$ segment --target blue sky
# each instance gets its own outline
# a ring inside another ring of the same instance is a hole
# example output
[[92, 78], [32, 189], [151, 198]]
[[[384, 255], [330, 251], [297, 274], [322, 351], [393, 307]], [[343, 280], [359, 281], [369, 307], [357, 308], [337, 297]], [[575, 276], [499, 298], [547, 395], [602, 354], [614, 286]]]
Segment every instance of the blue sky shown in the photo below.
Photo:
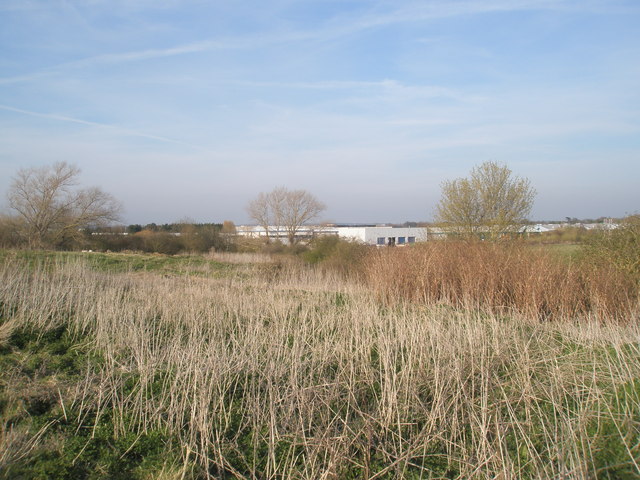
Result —
[[636, 0], [296, 0], [246, 1], [163, 0], [0, 0], [0, 193], [2, 200], [17, 169], [66, 161], [80, 166], [85, 186], [100, 186], [125, 204], [124, 223], [170, 222], [185, 218], [203, 222], [248, 221], [244, 206], [258, 193], [279, 186], [307, 189], [328, 205], [323, 219], [338, 222], [397, 222], [432, 219], [442, 181], [467, 175], [474, 166], [489, 160], [508, 165], [516, 175], [528, 178], [538, 192], [531, 218], [621, 216], [640, 211], [640, 3]]

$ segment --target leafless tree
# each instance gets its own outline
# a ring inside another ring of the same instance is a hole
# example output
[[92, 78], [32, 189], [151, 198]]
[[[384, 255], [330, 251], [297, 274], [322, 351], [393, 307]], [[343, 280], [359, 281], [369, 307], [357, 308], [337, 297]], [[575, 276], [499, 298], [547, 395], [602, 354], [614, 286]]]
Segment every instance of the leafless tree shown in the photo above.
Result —
[[448, 230], [467, 235], [485, 233], [493, 237], [505, 232], [513, 231], [522, 226], [531, 210], [536, 191], [531, 187], [529, 180], [512, 176], [512, 172], [508, 167], [492, 162], [486, 162], [472, 170], [469, 178], [461, 178], [450, 181], [445, 181], [442, 185], [442, 197], [436, 209], [436, 220]]
[[19, 170], [13, 180], [8, 193], [9, 207], [15, 211], [20, 222], [20, 233], [31, 248], [41, 248], [47, 246], [56, 246], [78, 236], [79, 230], [86, 227], [103, 225], [118, 220], [122, 206], [109, 194], [96, 187], [82, 189], [78, 188], [79, 168], [63, 161], [50, 166], [23, 169]]
[[326, 209], [325, 205], [305, 190], [289, 190], [284, 187], [278, 187], [268, 193], [261, 193], [247, 205], [248, 215], [265, 230], [267, 238], [273, 235], [274, 228], [279, 236], [281, 232], [285, 234], [290, 245], [295, 244], [297, 234], [304, 225], [318, 217], [320, 213]]
[[246, 208], [248, 214], [251, 219], [258, 223], [264, 230], [268, 241], [270, 234], [269, 230], [272, 223], [272, 217], [270, 205], [270, 199], [269, 194], [261, 192], [256, 198], [249, 202]]

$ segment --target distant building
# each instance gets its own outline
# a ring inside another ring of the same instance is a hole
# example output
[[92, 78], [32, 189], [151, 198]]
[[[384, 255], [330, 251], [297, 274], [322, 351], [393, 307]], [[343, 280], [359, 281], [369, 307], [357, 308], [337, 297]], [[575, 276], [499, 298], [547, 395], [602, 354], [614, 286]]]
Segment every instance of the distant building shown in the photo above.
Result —
[[536, 224], [534, 225], [527, 225], [523, 227], [519, 230], [521, 234], [522, 233], [544, 233], [549, 232], [555, 229], [551, 226], [540, 224]]
[[[427, 228], [421, 227], [364, 226], [318, 225], [301, 227], [296, 236], [299, 240], [307, 240], [318, 236], [333, 235], [348, 240], [357, 241], [364, 244], [380, 246], [401, 246], [426, 241], [429, 235]], [[262, 226], [241, 226], [236, 226], [238, 235], [250, 237], [265, 237], [267, 233]], [[283, 228], [279, 228], [271, 225], [268, 229], [268, 237], [272, 239], [287, 240], [287, 235]]]
[[426, 228], [422, 227], [403, 227], [381, 226], [339, 226], [333, 228], [340, 238], [358, 241], [369, 245], [384, 246], [402, 246], [425, 241], [428, 239], [428, 232]]
[[[377, 246], [403, 246], [425, 241], [443, 239], [455, 234], [437, 227], [398, 227], [383, 225], [331, 225], [312, 225], [300, 227], [296, 235], [296, 239], [303, 242], [308, 241], [315, 237], [331, 235], [344, 239]], [[522, 226], [518, 231], [519, 235], [542, 234], [567, 226], [562, 224], [548, 224], [535, 224]], [[236, 227], [238, 235], [248, 237], [266, 237], [266, 232], [263, 226], [242, 225]], [[288, 235], [283, 227], [272, 226], [268, 228], [268, 237], [273, 240], [278, 239], [285, 243], [288, 241]], [[588, 229], [613, 229], [619, 226], [614, 223], [599, 223], [597, 224], [580, 224], [571, 226]], [[482, 238], [482, 231], [477, 234]]]

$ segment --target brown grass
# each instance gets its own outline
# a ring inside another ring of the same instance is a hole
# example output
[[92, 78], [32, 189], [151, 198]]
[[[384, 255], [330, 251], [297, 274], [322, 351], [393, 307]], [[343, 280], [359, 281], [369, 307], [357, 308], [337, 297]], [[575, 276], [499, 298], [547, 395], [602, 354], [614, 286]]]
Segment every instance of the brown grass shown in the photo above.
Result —
[[494, 314], [523, 314], [532, 318], [545, 319], [581, 320], [591, 318], [606, 321], [628, 321], [638, 318], [638, 286], [632, 279], [611, 267], [603, 266], [595, 267], [585, 263], [571, 262], [520, 242], [443, 241], [430, 243], [406, 249], [380, 249], [373, 252], [367, 260], [367, 282], [380, 297], [392, 301], [400, 299], [478, 309]]
[[[366, 289], [332, 276], [294, 267], [273, 277], [211, 279], [191, 277], [168, 278], [150, 273], [130, 274], [100, 274], [77, 262], [43, 266], [31, 271], [17, 261], [8, 261], [0, 269], [2, 313], [17, 325], [31, 325], [35, 335], [65, 321], [105, 360], [91, 367], [67, 401], [67, 409], [77, 411], [79, 425], [87, 408], [112, 412], [118, 432], [164, 428], [178, 440], [186, 463], [196, 463], [213, 478], [294, 478], [298, 479], [383, 478], [449, 478], [468, 479], [565, 478], [584, 479], [596, 477], [598, 446], [594, 443], [593, 422], [612, 421], [621, 426], [636, 422], [637, 403], [623, 414], [606, 409], [615, 390], [640, 375], [637, 325], [598, 324], [588, 315], [579, 327], [552, 320], [543, 324], [459, 310], [399, 302], [382, 306]], [[547, 274], [536, 283], [544, 296], [559, 288], [553, 282], [564, 281], [561, 272], [548, 272], [541, 258], [528, 265], [516, 250], [501, 265], [505, 275], [482, 273], [493, 259], [492, 248], [459, 246], [444, 264], [439, 248], [377, 253], [370, 268], [393, 281], [376, 288], [378, 293], [452, 302], [461, 296], [469, 303], [495, 301], [498, 307], [535, 294], [533, 290], [522, 291], [516, 273], [533, 278]], [[618, 440], [628, 449], [622, 461], [633, 469], [638, 447], [620, 433]], [[12, 444], [0, 441], [0, 458], [11, 458]], [[453, 266], [468, 265], [462, 273], [453, 274]], [[134, 385], [125, 393], [123, 386], [128, 379]], [[530, 304], [539, 308], [541, 300], [533, 299]], [[430, 274], [414, 279], [417, 272]], [[508, 266], [517, 259], [515, 271]]]

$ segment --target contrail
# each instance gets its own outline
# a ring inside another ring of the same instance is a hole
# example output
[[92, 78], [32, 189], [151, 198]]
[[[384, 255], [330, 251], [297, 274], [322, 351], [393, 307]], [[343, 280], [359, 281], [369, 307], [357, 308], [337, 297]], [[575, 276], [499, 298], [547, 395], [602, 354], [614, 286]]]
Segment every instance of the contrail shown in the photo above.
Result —
[[149, 134], [128, 129], [113, 125], [96, 122], [55, 114], [36, 112], [0, 104], [0, 109], [25, 115], [78, 124], [97, 127], [110, 130], [132, 136], [150, 139], [162, 142], [175, 144], [189, 147], [194, 149], [203, 150], [202, 147], [178, 140], [156, 135]]

